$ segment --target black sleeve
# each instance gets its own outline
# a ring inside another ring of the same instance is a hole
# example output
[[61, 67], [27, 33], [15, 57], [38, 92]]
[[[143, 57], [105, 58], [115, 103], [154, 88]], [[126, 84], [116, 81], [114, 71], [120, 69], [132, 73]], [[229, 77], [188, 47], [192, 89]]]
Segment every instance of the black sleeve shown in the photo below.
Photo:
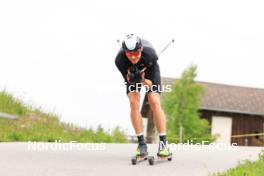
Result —
[[155, 83], [155, 79], [156, 73], [158, 70], [156, 69], [157, 67], [157, 62], [153, 63], [151, 66], [147, 67], [147, 68], [145, 72], [145, 78], [151, 80], [153, 84]]
[[153, 48], [149, 48], [147, 47], [145, 48], [144, 48], [143, 52], [143, 56], [146, 63], [147, 68], [148, 67], [152, 67], [151, 66], [156, 64], [158, 59], [158, 57], [155, 50]]
[[122, 52], [119, 52], [117, 56], [116, 55], [115, 64], [116, 66], [122, 75], [125, 81], [127, 82], [127, 77], [126, 79], [127, 71], [128, 67], [123, 57], [121, 56], [123, 55]]
[[152, 48], [147, 48], [149, 47], [145, 48], [144, 57], [146, 64], [147, 68], [145, 72], [145, 77], [146, 79], [150, 79], [153, 83], [153, 85], [156, 81], [156, 77], [158, 76], [159, 72], [159, 67], [157, 62], [158, 58], [158, 57], [154, 49]]

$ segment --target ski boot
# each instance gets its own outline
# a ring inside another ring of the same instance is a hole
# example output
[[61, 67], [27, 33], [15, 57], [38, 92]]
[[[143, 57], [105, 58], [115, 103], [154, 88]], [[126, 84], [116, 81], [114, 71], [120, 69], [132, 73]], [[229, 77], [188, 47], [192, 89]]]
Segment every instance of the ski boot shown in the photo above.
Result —
[[[168, 144], [163, 144], [165, 143], [160, 142], [158, 151], [157, 155], [157, 159], [156, 160], [159, 161], [168, 161], [166, 160], [171, 161], [172, 159], [172, 154], [169, 149]], [[155, 158], [154, 156], [150, 156], [148, 160], [150, 165], [153, 165], [155, 161]]]
[[148, 155], [147, 148], [147, 144], [145, 143], [143, 144], [139, 144], [138, 146], [134, 157], [132, 157], [131, 161], [133, 165], [135, 165], [139, 162], [144, 161], [148, 159], [147, 157]]

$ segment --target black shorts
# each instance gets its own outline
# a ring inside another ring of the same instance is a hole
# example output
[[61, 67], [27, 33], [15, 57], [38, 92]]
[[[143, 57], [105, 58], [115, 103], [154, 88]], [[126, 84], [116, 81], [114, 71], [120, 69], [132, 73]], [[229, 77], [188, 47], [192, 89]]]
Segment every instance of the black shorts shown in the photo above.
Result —
[[[145, 79], [148, 79], [152, 81], [152, 85], [148, 90], [146, 87], [146, 91], [147, 93], [151, 92], [155, 92], [160, 93], [162, 92], [161, 80], [160, 71], [158, 63], [155, 63], [157, 64], [150, 66], [152, 67], [147, 68], [145, 72]], [[139, 82], [134, 84], [130, 84], [126, 82], [126, 87], [127, 95], [130, 92], [140, 92], [141, 88], [143, 85], [143, 83], [139, 83]]]

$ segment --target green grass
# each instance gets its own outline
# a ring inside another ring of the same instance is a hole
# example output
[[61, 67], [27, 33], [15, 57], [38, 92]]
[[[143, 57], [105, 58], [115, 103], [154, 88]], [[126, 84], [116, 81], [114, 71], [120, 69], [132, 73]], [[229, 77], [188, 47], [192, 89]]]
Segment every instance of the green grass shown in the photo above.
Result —
[[28, 109], [23, 103], [23, 102], [18, 99], [14, 97], [6, 91], [4, 90], [5, 91], [0, 91], [0, 112], [5, 112], [10, 114], [19, 115], [19, 116], [24, 115], [26, 114]]
[[13, 120], [0, 118], [0, 142], [21, 141], [42, 141], [53, 142], [57, 140], [64, 142], [76, 141], [77, 142], [90, 142], [119, 143], [123, 143], [127, 142], [126, 137], [123, 131], [118, 127], [114, 129], [109, 133], [100, 126], [95, 130], [91, 128], [87, 129], [82, 128], [69, 123], [65, 123], [60, 121], [58, 116], [54, 114], [45, 112], [39, 108], [34, 108], [30, 106], [25, 105], [22, 101], [16, 98], [9, 93], [5, 91], [0, 92], [0, 112], [3, 112], [15, 115], [18, 115], [19, 119]]
[[235, 168], [230, 169], [225, 172], [221, 173], [217, 173], [213, 175], [216, 176], [264, 176], [264, 149], [259, 155], [259, 160], [255, 161], [251, 162], [253, 161], [246, 160], [244, 163], [241, 163]]

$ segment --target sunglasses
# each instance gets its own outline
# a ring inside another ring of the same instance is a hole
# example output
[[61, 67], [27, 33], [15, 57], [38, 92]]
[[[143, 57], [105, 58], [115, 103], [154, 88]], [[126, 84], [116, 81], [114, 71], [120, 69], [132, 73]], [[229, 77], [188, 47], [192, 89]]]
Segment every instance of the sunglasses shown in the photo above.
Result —
[[131, 56], [138, 57], [139, 57], [141, 53], [141, 51], [136, 51], [130, 52], [126, 51], [125, 53], [127, 57], [133, 57]]

